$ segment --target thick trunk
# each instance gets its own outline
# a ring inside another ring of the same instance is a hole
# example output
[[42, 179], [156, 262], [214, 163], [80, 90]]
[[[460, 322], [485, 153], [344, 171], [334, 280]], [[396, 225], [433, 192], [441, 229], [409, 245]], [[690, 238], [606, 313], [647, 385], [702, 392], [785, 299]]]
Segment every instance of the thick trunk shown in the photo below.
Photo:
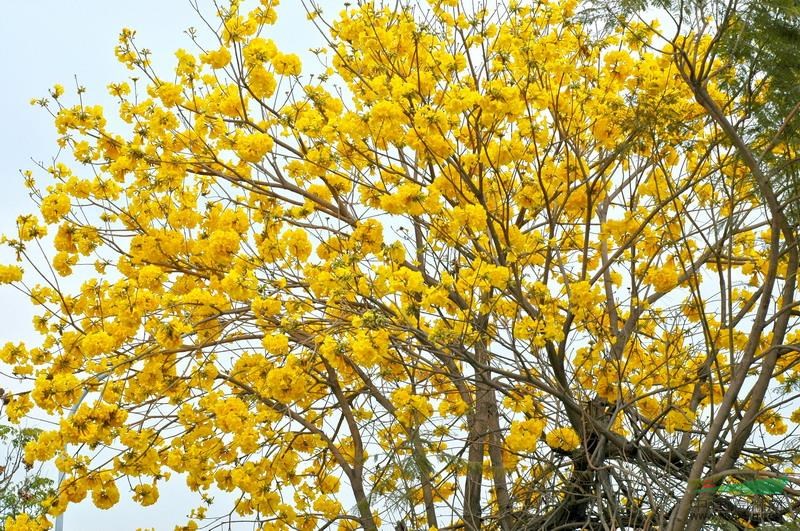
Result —
[[512, 506], [508, 490], [506, 478], [506, 472], [502, 456], [502, 447], [503, 443], [501, 435], [498, 410], [494, 390], [490, 389], [488, 413], [488, 426], [490, 434], [488, 450], [492, 468], [492, 476], [497, 507], [497, 515], [502, 531], [509, 531], [515, 528], [512, 516]]
[[468, 531], [476, 531], [481, 529], [482, 523], [481, 498], [482, 491], [483, 465], [485, 454], [490, 413], [493, 397], [491, 389], [486, 382], [491, 378], [486, 370], [477, 367], [485, 367], [488, 363], [488, 350], [485, 344], [478, 342], [475, 355], [477, 363], [475, 378], [475, 393], [473, 403], [473, 411], [469, 418], [468, 441], [468, 458], [464, 489], [464, 496], [463, 519], [465, 527]]

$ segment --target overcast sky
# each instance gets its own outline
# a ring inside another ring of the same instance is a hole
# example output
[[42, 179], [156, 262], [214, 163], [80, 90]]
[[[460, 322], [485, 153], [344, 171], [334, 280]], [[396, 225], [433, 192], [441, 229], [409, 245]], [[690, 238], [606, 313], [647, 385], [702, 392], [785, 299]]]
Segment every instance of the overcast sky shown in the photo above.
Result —
[[[202, 23], [187, 0], [0, 0], [2, 11], [0, 18], [0, 105], [0, 233], [14, 233], [16, 216], [31, 211], [33, 207], [22, 184], [19, 170], [35, 168], [34, 161], [50, 162], [57, 153], [51, 117], [43, 109], [28, 105], [31, 98], [45, 96], [54, 83], [60, 83], [68, 89], [63, 101], [69, 102], [77, 82], [88, 90], [84, 101], [104, 104], [110, 119], [113, 114], [113, 101], [107, 95], [105, 86], [110, 82], [125, 80], [131, 73], [116, 61], [113, 53], [119, 30], [126, 26], [136, 30], [138, 44], [153, 51], [153, 61], [160, 72], [166, 72], [174, 63], [173, 52], [179, 48], [192, 49], [193, 44], [184, 31], [191, 26], [200, 28]], [[64, 531], [122, 531], [154, 527], [158, 530], [172, 530], [174, 525], [185, 522], [185, 514], [194, 505], [180, 479], [163, 489], [159, 504], [145, 509], [125, 500], [126, 486], [120, 485], [124, 501], [109, 511], [96, 510], [89, 501], [70, 508], [64, 522]], [[282, 50], [300, 53], [319, 44], [319, 36], [308, 22], [298, 0], [285, 0], [279, 10], [279, 21], [270, 37], [276, 40]], [[0, 288], [0, 343], [34, 338], [31, 324], [32, 308], [26, 300], [6, 285]], [[213, 15], [213, 0], [196, 0], [208, 15]], [[10, 254], [2, 249], [0, 261], [9, 264]], [[0, 386], [8, 388], [11, 383], [0, 380]]]

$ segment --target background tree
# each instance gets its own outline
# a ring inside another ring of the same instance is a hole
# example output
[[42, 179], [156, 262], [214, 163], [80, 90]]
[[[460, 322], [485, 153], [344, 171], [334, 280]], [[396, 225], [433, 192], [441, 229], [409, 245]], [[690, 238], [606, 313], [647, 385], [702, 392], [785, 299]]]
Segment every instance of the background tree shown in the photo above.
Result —
[[[785, 211], [789, 200], [763, 165], [774, 152], [791, 161], [792, 145], [761, 139], [780, 138], [780, 126], [750, 135], [762, 109], [732, 83], [741, 64], [717, 51], [731, 18], [689, 17], [669, 39], [652, 26], [628, 21], [605, 31], [581, 22], [577, 1], [464, 5], [456, 1], [349, 5], [333, 20], [309, 3], [309, 17], [326, 38], [317, 75], [303, 77], [298, 57], [282, 53], [268, 37], [275, 1], [254, 5], [233, 1], [220, 8], [208, 42], [195, 32], [195, 53], [179, 50], [174, 74], [156, 73], [130, 30], [123, 30], [116, 53], [135, 77], [109, 86], [126, 127], [115, 133], [79, 89], [77, 103], [67, 103], [60, 85], [38, 103], [53, 113], [62, 148], [79, 164], [56, 163], [26, 180], [39, 212], [18, 218], [19, 233], [5, 240], [39, 280], [31, 284], [16, 264], [0, 267], [0, 280], [23, 289], [42, 310], [35, 321], [41, 345], [6, 344], [0, 358], [32, 386], [7, 404], [8, 417], [19, 419], [35, 406], [61, 418], [58, 430], [44, 432], [25, 448], [29, 462], [53, 460], [67, 477], [47, 506], [53, 516], [90, 494], [97, 507], [112, 508], [126, 486], [144, 507], [153, 503], [167, 474], [177, 472], [210, 503], [211, 487], [238, 494], [228, 515], [213, 519], [205, 504], [194, 510], [187, 528], [249, 520], [266, 529], [354, 527], [537, 529], [699, 527], [709, 518], [739, 526], [780, 521], [793, 510], [792, 490], [758, 514], [715, 491], [720, 483], [783, 475], [796, 458], [792, 404], [797, 396], [796, 227]], [[50, 231], [54, 251], [45, 264], [33, 253]], [[70, 290], [60, 277], [81, 279], [81, 287]]]
[[24, 463], [24, 448], [27, 443], [35, 440], [42, 431], [34, 428], [18, 428], [7, 426], [0, 426], [0, 438], [5, 456], [0, 467], [0, 529], [4, 529], [6, 519], [24, 515], [36, 518], [45, 512], [44, 502], [54, 494], [53, 481]]

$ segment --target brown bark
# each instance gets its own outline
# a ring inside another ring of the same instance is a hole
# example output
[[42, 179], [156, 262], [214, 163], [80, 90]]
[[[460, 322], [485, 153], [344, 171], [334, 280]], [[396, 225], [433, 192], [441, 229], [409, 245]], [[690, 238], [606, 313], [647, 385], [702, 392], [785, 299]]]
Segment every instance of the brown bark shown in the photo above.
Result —
[[[487, 440], [487, 431], [493, 394], [490, 387], [485, 382], [490, 379], [489, 372], [485, 369], [476, 367], [474, 400], [472, 405], [473, 410], [468, 419], [468, 453], [467, 468], [464, 486], [464, 496], [463, 519], [467, 531], [476, 531], [481, 529], [482, 525], [481, 495], [482, 493], [483, 465]], [[485, 367], [488, 362], [488, 349], [482, 341], [477, 343], [475, 356], [479, 367]]]

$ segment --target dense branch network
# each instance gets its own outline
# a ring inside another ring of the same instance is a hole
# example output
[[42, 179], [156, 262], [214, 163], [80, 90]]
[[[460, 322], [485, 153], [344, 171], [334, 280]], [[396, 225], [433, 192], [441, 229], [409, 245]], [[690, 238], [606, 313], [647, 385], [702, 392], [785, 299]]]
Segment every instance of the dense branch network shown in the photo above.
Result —
[[[79, 164], [52, 163], [44, 188], [31, 172], [26, 180], [39, 212], [18, 218], [19, 233], [6, 238], [26, 267], [0, 266], [0, 280], [22, 288], [42, 310], [35, 322], [41, 345], [6, 344], [0, 358], [31, 386], [4, 407], [14, 421], [36, 407], [60, 418], [58, 429], [44, 432], [25, 451], [29, 462], [53, 460], [66, 477], [47, 506], [52, 516], [90, 495], [99, 508], [116, 505], [124, 485], [144, 507], [158, 500], [158, 485], [175, 472], [204, 497], [184, 529], [256, 522], [264, 529], [380, 529], [522, 529], [697, 528], [714, 519], [740, 526], [782, 521], [797, 508], [791, 486], [759, 509], [712, 488], [758, 476], [777, 477], [794, 462], [798, 388], [796, 227], [770, 173], [777, 161], [794, 163], [794, 145], [780, 141], [781, 125], [754, 137], [748, 99], [723, 81], [737, 69], [715, 51], [730, 19], [686, 18], [672, 38], [655, 25], [620, 20], [612, 30], [582, 23], [574, 1], [510, 2], [468, 8], [454, 0], [390, 4], [356, 2], [331, 19], [309, 2], [309, 18], [325, 38], [318, 74], [302, 76], [299, 57], [281, 52], [267, 34], [276, 19], [274, 0], [251, 6], [232, 0], [206, 21], [215, 41], [209, 45], [194, 33], [196, 52], [178, 51], [174, 76], [157, 73], [131, 30], [123, 30], [116, 55], [137, 77], [110, 85], [125, 132], [114, 133], [98, 106], [66, 104], [61, 86], [38, 102], [53, 113], [61, 145]], [[236, 495], [233, 507], [210, 505], [214, 491]], [[45, 517], [23, 523], [48, 528]], [[30, 528], [10, 520], [5, 530]]]

